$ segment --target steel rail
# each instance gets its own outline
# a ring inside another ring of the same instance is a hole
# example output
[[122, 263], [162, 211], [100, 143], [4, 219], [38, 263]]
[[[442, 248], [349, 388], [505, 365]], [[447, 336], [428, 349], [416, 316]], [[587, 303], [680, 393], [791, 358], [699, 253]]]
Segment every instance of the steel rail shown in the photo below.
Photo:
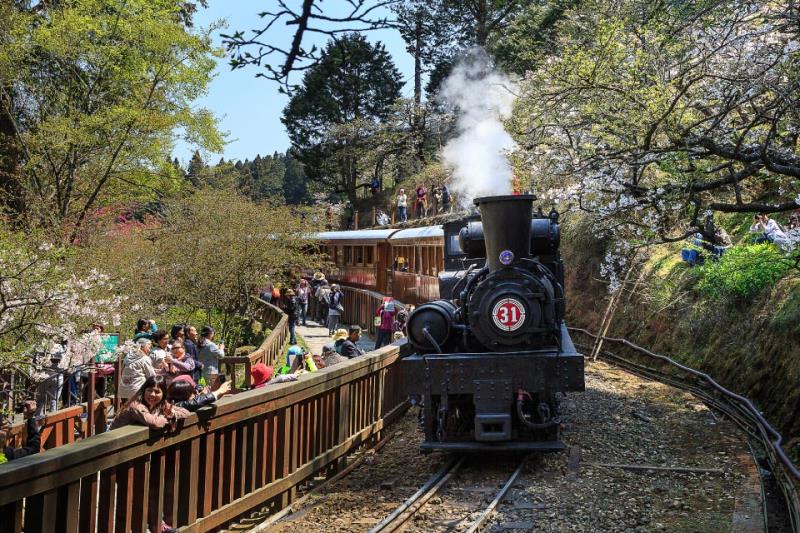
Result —
[[471, 524], [465, 533], [476, 533], [491, 516], [494, 510], [499, 503], [504, 498], [508, 491], [513, 485], [526, 463], [527, 458], [524, 458], [511, 475], [492, 501], [476, 520]]
[[465, 457], [454, 458], [445, 465], [442, 469], [437, 472], [416, 492], [382, 521], [369, 530], [369, 533], [380, 533], [384, 532], [388, 533], [397, 530], [427, 502], [432, 496], [436, 494], [441, 487], [451, 479], [464, 463]]
[[625, 339], [596, 335], [582, 328], [570, 327], [569, 330], [578, 332], [592, 338], [620, 344], [636, 352], [674, 367], [699, 380], [699, 383], [694, 384], [659, 370], [630, 360], [604, 349], [601, 354], [604, 358], [632, 373], [648, 378], [688, 391], [706, 403], [728, 416], [742, 429], [761, 444], [786, 502], [789, 516], [794, 531], [798, 531], [800, 524], [800, 497], [798, 493], [797, 483], [800, 478], [800, 471], [788, 457], [782, 448], [783, 436], [774, 429], [749, 399], [729, 390], [717, 382], [708, 374], [691, 368], [664, 355], [656, 354]]

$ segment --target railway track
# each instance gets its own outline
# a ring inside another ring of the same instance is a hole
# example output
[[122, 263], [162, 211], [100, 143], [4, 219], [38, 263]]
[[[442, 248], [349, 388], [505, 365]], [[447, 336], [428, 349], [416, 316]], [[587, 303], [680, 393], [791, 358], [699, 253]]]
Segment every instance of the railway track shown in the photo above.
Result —
[[[451, 459], [441, 470], [435, 473], [422, 487], [373, 528], [368, 533], [391, 533], [404, 527], [407, 522], [420, 512], [428, 501], [459, 473], [467, 458], [462, 456]], [[526, 463], [526, 459], [522, 459], [491, 500], [483, 509], [479, 509], [480, 513], [476, 519], [470, 519], [472, 512], [467, 511], [463, 519], [452, 519], [438, 522], [445, 530], [457, 530], [461, 524], [470, 524], [463, 530], [467, 533], [475, 533], [481, 530], [491, 516], [494, 510], [503, 499], [515, 482]], [[429, 527], [435, 524], [423, 524], [421, 528], [427, 531], [434, 531], [439, 528]]]

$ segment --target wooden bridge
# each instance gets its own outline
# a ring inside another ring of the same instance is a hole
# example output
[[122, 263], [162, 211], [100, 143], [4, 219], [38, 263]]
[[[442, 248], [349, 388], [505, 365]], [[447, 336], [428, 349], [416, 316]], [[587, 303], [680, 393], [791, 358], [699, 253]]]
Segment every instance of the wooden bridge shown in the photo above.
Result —
[[[252, 511], [267, 507], [277, 511], [293, 501], [298, 485], [321, 472], [335, 473], [346, 455], [362, 445], [380, 438], [381, 431], [407, 406], [397, 362], [405, 345], [396, 343], [354, 360], [301, 377], [300, 381], [237, 393], [201, 410], [183, 421], [175, 432], [164, 434], [134, 425], [99, 434], [6, 464], [0, 473], [0, 532], [130, 532], [160, 531], [161, 520], [184, 531], [206, 531], [223, 526]], [[229, 372], [243, 364], [249, 380], [249, 367], [258, 362], [274, 363], [281, 353], [287, 334], [287, 318], [275, 307], [262, 303], [262, 316], [273, 331], [261, 346], [249, 356], [228, 359]], [[373, 315], [382, 295], [344, 287], [348, 304], [342, 321], [371, 329]]]

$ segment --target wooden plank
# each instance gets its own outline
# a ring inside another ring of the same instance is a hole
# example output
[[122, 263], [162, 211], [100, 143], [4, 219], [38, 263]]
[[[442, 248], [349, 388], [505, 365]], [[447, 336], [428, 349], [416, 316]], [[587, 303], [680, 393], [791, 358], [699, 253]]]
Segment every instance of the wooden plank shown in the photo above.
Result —
[[199, 500], [198, 505], [198, 516], [204, 517], [210, 514], [214, 501], [214, 496], [215, 488], [217, 484], [214, 476], [215, 470], [216, 445], [217, 433], [213, 432], [206, 435], [203, 440], [204, 448], [202, 452], [203, 462], [203, 467], [200, 472], [201, 474], [201, 479], [199, 483], [199, 488], [202, 492], [202, 496]]
[[260, 419], [248, 421], [248, 435], [249, 439], [247, 442], [245, 458], [246, 471], [245, 486], [245, 492], [248, 493], [252, 491], [256, 488], [256, 483], [257, 459], [260, 455], [258, 447], [258, 436], [260, 427], [259, 423]]
[[181, 452], [180, 471], [178, 474], [178, 491], [175, 497], [178, 509], [177, 513], [178, 517], [176, 522], [172, 524], [175, 527], [193, 523], [197, 517], [197, 507], [200, 461], [200, 439], [194, 439], [181, 445]]
[[244, 493], [244, 476], [245, 466], [244, 447], [247, 440], [247, 426], [243, 424], [234, 428], [234, 437], [235, 447], [233, 451], [232, 464], [234, 469], [233, 490], [231, 501], [240, 498]]
[[[279, 424], [280, 428], [280, 434], [276, 442], [279, 455], [279, 465], [276, 471], [277, 480], [287, 478], [291, 470], [291, 456], [292, 434], [291, 428], [292, 420], [292, 407], [290, 406], [282, 411]], [[289, 493], [285, 493], [281, 495], [280, 506], [284, 507], [290, 503], [289, 497]]]
[[132, 516], [133, 512], [132, 508], [133, 498], [133, 464], [130, 462], [117, 467], [117, 493], [116, 500], [117, 504], [115, 516], [115, 530], [120, 533], [126, 533], [131, 530]]
[[96, 515], [98, 500], [98, 476], [96, 473], [85, 477], [80, 481], [80, 519], [79, 523], [81, 532], [90, 531], [95, 531], [96, 525]]
[[383, 421], [379, 421], [371, 426], [355, 434], [342, 443], [299, 468], [293, 472], [272, 482], [264, 487], [245, 496], [213, 512], [209, 517], [199, 520], [194, 524], [182, 529], [182, 533], [191, 532], [203, 532], [220, 526], [242, 514], [277, 496], [286, 494], [291, 488], [304, 480], [314, 473], [322, 470], [325, 466], [338, 458], [347, 454], [375, 433], [383, 429]]
[[266, 481], [268, 458], [268, 433], [267, 435], [269, 415], [266, 415], [257, 419], [255, 427], [256, 431], [255, 458], [255, 471], [254, 476], [253, 489], [258, 488], [264, 485]]
[[149, 489], [149, 500], [151, 504], [148, 509], [148, 521], [150, 532], [160, 531], [161, 527], [164, 510], [164, 504], [166, 468], [166, 450], [161, 450], [152, 454], [151, 459], [151, 483]]
[[233, 501], [233, 472], [235, 465], [235, 439], [236, 427], [230, 427], [223, 433], [225, 445], [221, 450], [220, 462], [223, 469], [221, 480], [222, 480], [222, 506]]
[[131, 524], [132, 533], [145, 533], [148, 529], [147, 521], [148, 517], [148, 507], [150, 502], [148, 497], [150, 482], [150, 457], [143, 457], [138, 459], [134, 462], [133, 493], [132, 501], [133, 509]]
[[46, 490], [50, 487], [67, 483], [157, 450], [188, 440], [208, 431], [234, 424], [246, 418], [258, 416], [267, 411], [273, 411], [329, 390], [331, 384], [339, 377], [348, 381], [377, 370], [381, 365], [394, 363], [397, 359], [397, 346], [393, 346], [393, 353], [383, 352], [311, 374], [307, 379], [292, 383], [277, 385], [269, 389], [258, 389], [223, 399], [217, 404], [217, 416], [210, 418], [202, 427], [197, 425], [197, 416], [193, 415], [183, 422], [183, 428], [177, 433], [154, 441], [148, 428], [131, 426], [80, 441], [71, 446], [49, 451], [17, 465], [7, 465], [0, 479], [0, 505], [14, 501], [22, 494], [32, 494]]
[[116, 503], [115, 499], [116, 495], [116, 479], [117, 473], [116, 467], [100, 472], [100, 479], [97, 527], [100, 533], [109, 533], [113, 531], [114, 523], [114, 510]]
[[12, 533], [21, 533], [23, 530], [23, 500], [18, 500], [20, 501], [10, 503], [0, 507], [0, 531]]
[[336, 442], [337, 444], [342, 442], [349, 437], [350, 395], [350, 388], [349, 384], [344, 384], [337, 389], [338, 394], [337, 403], [337, 414], [338, 426], [336, 432]]
[[163, 519], [168, 525], [178, 527], [178, 499], [181, 487], [180, 484], [182, 451], [180, 446], [175, 446], [166, 450], [165, 488], [164, 501], [164, 510]]
[[24, 524], [24, 531], [27, 533], [46, 533], [55, 532], [58, 519], [58, 489], [54, 489], [28, 498], [25, 503]]

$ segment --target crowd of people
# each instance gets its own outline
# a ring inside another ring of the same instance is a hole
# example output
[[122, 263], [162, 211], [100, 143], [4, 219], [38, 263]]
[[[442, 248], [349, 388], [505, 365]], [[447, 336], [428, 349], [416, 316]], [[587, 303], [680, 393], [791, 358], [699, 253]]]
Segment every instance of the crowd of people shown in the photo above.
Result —
[[[427, 188], [423, 183], [416, 187], [412, 198], [414, 209], [415, 218], [423, 218], [435, 214], [450, 213], [452, 206], [452, 197], [450, 192], [446, 185], [436, 186], [431, 192], [433, 213], [429, 208], [431, 203], [429, 200], [429, 192]], [[405, 188], [400, 188], [395, 198], [394, 206], [396, 210], [397, 222], [405, 222], [408, 218], [409, 197], [406, 193]]]

